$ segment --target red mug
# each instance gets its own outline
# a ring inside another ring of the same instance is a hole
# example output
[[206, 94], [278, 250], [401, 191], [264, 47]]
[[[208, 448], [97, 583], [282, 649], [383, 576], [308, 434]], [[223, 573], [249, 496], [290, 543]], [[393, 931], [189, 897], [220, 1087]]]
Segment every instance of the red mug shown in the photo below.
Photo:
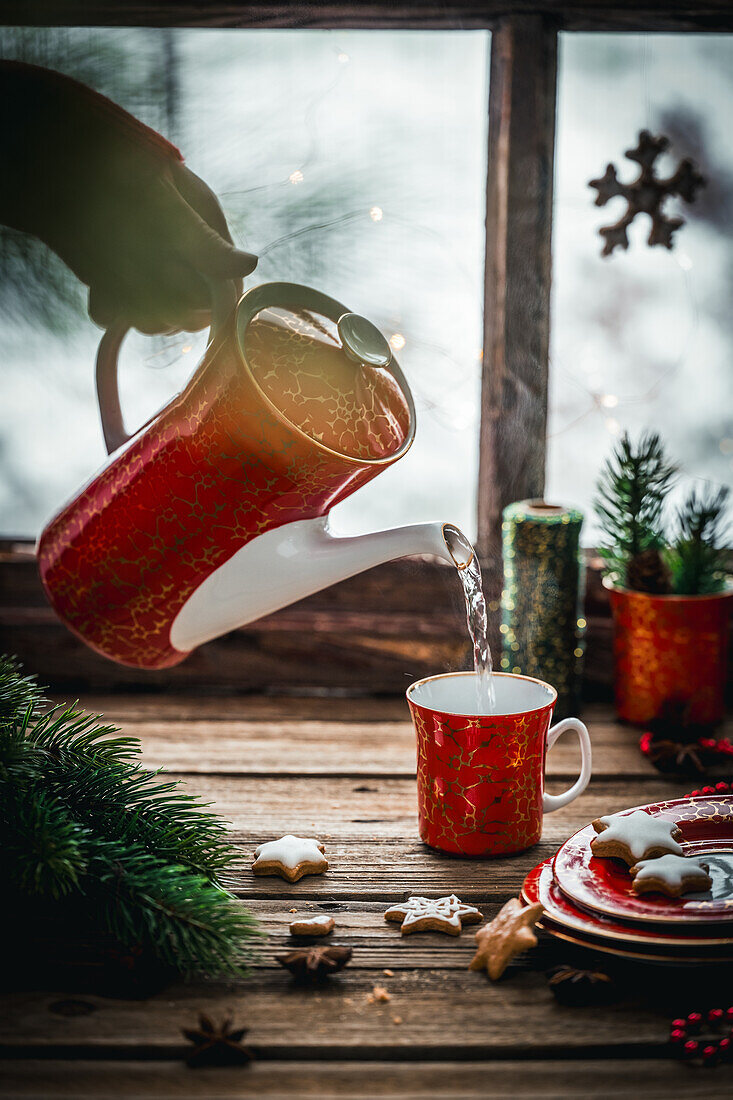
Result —
[[[459, 672], [425, 678], [410, 685], [406, 694], [417, 736], [417, 776], [420, 837], [426, 844], [449, 853], [474, 857], [489, 857], [520, 852], [537, 843], [541, 836], [543, 814], [567, 805], [585, 790], [591, 777], [591, 744], [586, 726], [576, 718], [567, 718], [550, 728], [557, 692], [541, 680], [513, 674], [495, 673], [496, 704], [494, 714], [475, 715], [477, 694], [475, 672]], [[559, 796], [544, 793], [545, 754], [567, 729], [577, 732], [581, 751], [581, 772], [575, 784]]]

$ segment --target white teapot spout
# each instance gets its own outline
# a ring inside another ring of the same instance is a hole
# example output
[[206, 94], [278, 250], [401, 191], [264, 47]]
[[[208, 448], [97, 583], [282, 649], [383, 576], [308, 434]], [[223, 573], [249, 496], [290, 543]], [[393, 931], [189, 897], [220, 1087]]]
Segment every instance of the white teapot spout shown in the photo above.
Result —
[[290, 523], [269, 531], [249, 542], [203, 581], [180, 610], [172, 625], [170, 639], [174, 649], [184, 653], [231, 630], [256, 620], [331, 585], [387, 561], [415, 554], [435, 555], [462, 568], [470, 561], [474, 548], [454, 525], [437, 522], [400, 527], [356, 536], [336, 536], [329, 530], [327, 516]]

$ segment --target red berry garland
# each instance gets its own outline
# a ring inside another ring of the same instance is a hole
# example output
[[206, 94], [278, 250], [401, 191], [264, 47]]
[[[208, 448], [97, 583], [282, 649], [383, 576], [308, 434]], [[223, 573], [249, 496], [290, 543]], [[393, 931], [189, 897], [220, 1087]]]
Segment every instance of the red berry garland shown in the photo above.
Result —
[[700, 789], [693, 790], [686, 797], [693, 797], [706, 796], [718, 794], [729, 794], [733, 793], [733, 783], [724, 782], [720, 781], [714, 786], [706, 786]]
[[709, 768], [718, 766], [733, 759], [733, 742], [728, 738], [717, 739], [710, 737], [695, 738], [691, 735], [684, 738], [684, 730], [660, 739], [658, 734], [650, 730], [642, 734], [639, 743], [640, 751], [659, 771], [683, 774], [696, 772], [702, 775]]
[[[726, 1010], [719, 1008], [710, 1009], [704, 1016], [709, 1031], [716, 1030], [714, 1035], [707, 1034], [703, 1039], [701, 1035], [704, 1025], [703, 1014], [696, 1012], [690, 1013], [687, 1017], [673, 1020], [671, 1024], [669, 1041], [677, 1050], [679, 1056], [691, 1060], [699, 1060], [704, 1066], [712, 1066], [722, 1062], [733, 1061], [733, 1005]], [[687, 797], [733, 794], [733, 783], [720, 781], [716, 784], [691, 791]], [[698, 1038], [690, 1038], [691, 1034]]]
[[676, 1049], [680, 1057], [690, 1060], [698, 1060], [702, 1065], [709, 1066], [733, 1060], [733, 1005], [726, 1010], [719, 1008], [710, 1009], [707, 1013], [693, 1012], [684, 1017], [673, 1020], [671, 1024], [669, 1041]]

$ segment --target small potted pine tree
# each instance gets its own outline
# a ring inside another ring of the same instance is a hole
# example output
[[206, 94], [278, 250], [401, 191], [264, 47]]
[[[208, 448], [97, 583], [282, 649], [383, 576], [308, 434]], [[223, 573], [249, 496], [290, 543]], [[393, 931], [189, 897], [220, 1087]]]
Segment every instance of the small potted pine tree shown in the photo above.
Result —
[[658, 434], [645, 434], [635, 446], [625, 433], [608, 460], [598, 482], [595, 508], [605, 540], [599, 550], [607, 566], [605, 579], [614, 618], [615, 695], [618, 717], [634, 723], [648, 723], [675, 708], [684, 708], [688, 721], [701, 725], [714, 725], [723, 718], [727, 662], [728, 625], [733, 593], [726, 575], [723, 543], [728, 490], [689, 493], [667, 532], [666, 500], [678, 470], [667, 458]]

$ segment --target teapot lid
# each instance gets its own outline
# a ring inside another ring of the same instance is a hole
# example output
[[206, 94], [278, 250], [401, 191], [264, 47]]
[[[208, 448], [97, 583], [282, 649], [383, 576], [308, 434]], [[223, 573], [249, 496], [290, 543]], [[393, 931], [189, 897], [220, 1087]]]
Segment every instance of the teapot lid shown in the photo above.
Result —
[[351, 312], [338, 301], [310, 288], [287, 283], [270, 283], [253, 288], [242, 297], [235, 313], [238, 347], [255, 383], [277, 414], [320, 446], [358, 464], [392, 462], [410, 447], [415, 433], [415, 409], [409, 387], [385, 337], [369, 320]]

